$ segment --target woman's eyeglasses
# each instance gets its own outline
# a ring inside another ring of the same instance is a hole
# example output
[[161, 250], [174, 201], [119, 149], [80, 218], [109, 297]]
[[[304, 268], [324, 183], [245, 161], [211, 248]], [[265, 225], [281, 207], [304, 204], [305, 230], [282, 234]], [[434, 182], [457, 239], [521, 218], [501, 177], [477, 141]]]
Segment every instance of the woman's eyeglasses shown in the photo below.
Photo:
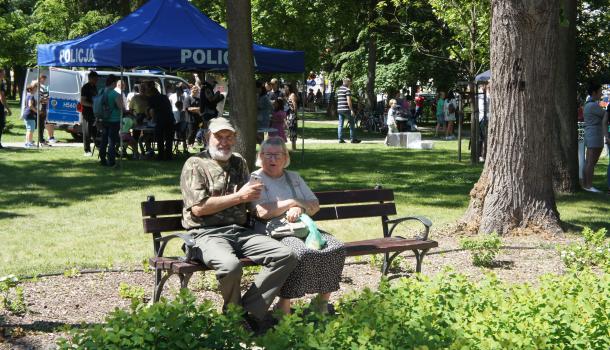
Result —
[[284, 157], [284, 154], [282, 153], [266, 153], [266, 151], [263, 155], [265, 159], [279, 159]]

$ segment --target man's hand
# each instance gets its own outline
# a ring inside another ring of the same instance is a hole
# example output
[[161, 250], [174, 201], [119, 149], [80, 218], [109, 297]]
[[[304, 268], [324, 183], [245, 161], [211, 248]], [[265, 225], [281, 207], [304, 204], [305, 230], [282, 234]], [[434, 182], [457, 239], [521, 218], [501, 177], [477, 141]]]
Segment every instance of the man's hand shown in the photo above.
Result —
[[259, 199], [262, 190], [264, 186], [261, 182], [249, 182], [242, 186], [237, 193], [238, 197], [241, 202], [250, 202]]
[[293, 206], [295, 207], [291, 207], [286, 213], [286, 219], [290, 222], [295, 222], [299, 219], [300, 215], [304, 212], [302, 207], [297, 206]]

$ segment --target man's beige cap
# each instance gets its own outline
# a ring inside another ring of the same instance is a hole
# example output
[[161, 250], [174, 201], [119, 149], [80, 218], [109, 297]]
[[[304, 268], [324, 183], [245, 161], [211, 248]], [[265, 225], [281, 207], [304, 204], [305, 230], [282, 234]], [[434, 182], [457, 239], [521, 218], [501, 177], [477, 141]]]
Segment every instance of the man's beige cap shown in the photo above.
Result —
[[223, 117], [218, 117], [210, 120], [208, 127], [209, 131], [213, 133], [214, 133], [218, 132], [222, 130], [229, 130], [233, 132], [235, 132], [235, 128], [234, 128], [229, 120]]

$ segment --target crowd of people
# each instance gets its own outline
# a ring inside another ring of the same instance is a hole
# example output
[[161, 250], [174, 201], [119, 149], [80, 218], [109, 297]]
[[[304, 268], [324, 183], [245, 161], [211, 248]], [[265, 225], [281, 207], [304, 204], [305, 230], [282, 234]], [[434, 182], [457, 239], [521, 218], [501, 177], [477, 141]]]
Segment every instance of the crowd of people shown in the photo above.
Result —
[[[129, 93], [125, 94], [126, 88], [118, 77], [112, 74], [107, 76], [104, 88], [98, 91], [97, 84], [99, 76], [94, 70], [88, 74], [88, 81], [81, 89], [83, 143], [85, 156], [92, 156], [91, 147], [97, 135], [101, 135], [99, 143], [100, 165], [115, 166], [117, 144], [122, 140], [125, 149], [131, 148], [135, 159], [150, 158], [155, 157], [159, 160], [171, 160], [175, 141], [181, 141], [184, 154], [198, 142], [203, 143], [203, 132], [207, 122], [219, 115], [216, 105], [225, 98], [219, 91], [213, 91], [217, 81], [209, 74], [203, 83], [194, 75], [196, 83], [189, 86], [183, 83], [165, 86], [165, 94], [161, 93], [153, 80], [143, 80], [134, 85]], [[94, 99], [101, 93], [109, 111], [101, 117], [94, 114]], [[157, 152], [153, 151], [152, 142], [156, 142]]]
[[280, 137], [285, 142], [290, 141], [294, 150], [296, 147], [296, 143], [298, 127], [297, 112], [298, 100], [295, 88], [289, 84], [281, 85], [278, 79], [274, 78], [267, 82], [258, 81], [256, 84], [257, 90], [257, 142], [260, 144], [263, 140], [265, 132], [270, 137]]

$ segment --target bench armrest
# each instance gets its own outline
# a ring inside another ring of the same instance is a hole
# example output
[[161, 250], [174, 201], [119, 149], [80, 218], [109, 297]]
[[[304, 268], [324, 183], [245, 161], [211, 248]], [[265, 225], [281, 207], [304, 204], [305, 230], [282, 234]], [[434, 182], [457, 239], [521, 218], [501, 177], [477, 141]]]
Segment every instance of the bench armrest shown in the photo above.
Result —
[[195, 241], [192, 236], [193, 235], [181, 233], [174, 233], [176, 234], [171, 234], [161, 237], [154, 239], [158, 242], [160, 242], [160, 246], [158, 252], [156, 252], [156, 257], [162, 257], [166, 246], [169, 241], [175, 238], [179, 238], [183, 240], [183, 246], [182, 248], [185, 253], [185, 261], [190, 261], [192, 258], [192, 249], [195, 245]]
[[424, 231], [422, 235], [418, 235], [417, 238], [423, 240], [427, 240], [430, 228], [432, 226], [432, 222], [428, 218], [421, 216], [409, 216], [405, 217], [401, 217], [399, 218], [386, 220], [385, 223], [391, 225], [388, 232], [388, 236], [392, 236], [394, 229], [401, 223], [405, 221], [414, 220], [420, 222], [424, 227]]

